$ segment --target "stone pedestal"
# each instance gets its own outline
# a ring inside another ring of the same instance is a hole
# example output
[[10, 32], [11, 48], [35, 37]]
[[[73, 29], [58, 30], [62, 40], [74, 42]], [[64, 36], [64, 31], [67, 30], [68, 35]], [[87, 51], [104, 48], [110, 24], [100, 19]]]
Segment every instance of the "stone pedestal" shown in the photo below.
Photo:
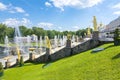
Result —
[[34, 61], [35, 59], [35, 54], [31, 53], [29, 55], [29, 59], [30, 61]]
[[51, 60], [50, 56], [51, 52], [49, 48], [46, 48], [46, 54], [44, 58], [44, 62], [47, 62]]
[[81, 36], [79, 39], [79, 42], [85, 41], [84, 40]]
[[71, 40], [67, 40], [66, 44], [66, 48], [71, 48]]
[[91, 34], [89, 34], [85, 36], [88, 38], [91, 38]]
[[38, 51], [40, 55], [42, 52], [42, 48], [39, 48]]
[[46, 54], [49, 55], [50, 55], [50, 49], [48, 48], [46, 48]]
[[16, 65], [19, 65], [19, 61], [20, 62], [17, 58], [16, 60]]
[[8, 59], [5, 63], [5, 68], [9, 68], [10, 66], [10, 61]]
[[92, 39], [95, 40], [99, 40], [99, 31], [93, 31]]

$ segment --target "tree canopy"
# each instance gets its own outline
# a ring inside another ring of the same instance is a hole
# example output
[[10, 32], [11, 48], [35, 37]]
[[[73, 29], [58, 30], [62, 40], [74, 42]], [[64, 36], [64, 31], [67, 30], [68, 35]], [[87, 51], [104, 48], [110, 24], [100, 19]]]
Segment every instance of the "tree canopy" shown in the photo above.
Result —
[[[53, 30], [45, 30], [42, 28], [35, 26], [31, 28], [29, 28], [25, 26], [19, 26], [20, 31], [22, 36], [25, 36], [34, 34], [38, 36], [38, 40], [40, 36], [44, 37], [45, 35], [49, 37], [51, 39], [53, 39], [55, 35], [59, 36], [57, 35], [61, 36], [66, 35], [66, 37], [68, 33], [69, 34], [72, 36], [73, 35], [82, 36], [86, 36], [84, 35], [87, 31], [87, 29], [82, 29], [75, 31], [62, 31], [64, 32]], [[8, 27], [4, 24], [0, 24], [0, 43], [4, 43], [4, 38], [6, 35], [10, 38], [8, 39], [13, 39], [14, 37], [14, 28], [12, 27]]]

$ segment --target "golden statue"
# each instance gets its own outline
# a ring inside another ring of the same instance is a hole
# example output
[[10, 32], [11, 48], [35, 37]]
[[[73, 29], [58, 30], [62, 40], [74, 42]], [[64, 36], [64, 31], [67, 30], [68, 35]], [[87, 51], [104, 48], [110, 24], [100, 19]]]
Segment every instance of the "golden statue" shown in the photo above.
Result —
[[18, 61], [20, 62], [20, 50], [17, 46], [16, 49], [18, 57]]
[[69, 34], [67, 34], [67, 40], [70, 40], [71, 39], [71, 35]]
[[93, 16], [93, 23], [94, 31], [98, 31], [97, 20], [96, 21], [96, 16]]
[[88, 27], [87, 30], [87, 35], [91, 35], [90, 27]]
[[46, 47], [50, 49], [51, 49], [51, 44], [49, 39], [48, 36], [45, 36], [46, 42]]

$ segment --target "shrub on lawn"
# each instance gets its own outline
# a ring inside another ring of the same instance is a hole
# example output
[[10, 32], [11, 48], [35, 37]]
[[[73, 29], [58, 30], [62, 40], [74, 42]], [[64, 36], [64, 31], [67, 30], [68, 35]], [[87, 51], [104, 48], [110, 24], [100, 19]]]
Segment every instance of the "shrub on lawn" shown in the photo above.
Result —
[[120, 45], [120, 29], [116, 28], [118, 29], [115, 29], [114, 36], [114, 45]]
[[3, 74], [4, 71], [2, 63], [0, 61], [0, 77], [4, 75]]

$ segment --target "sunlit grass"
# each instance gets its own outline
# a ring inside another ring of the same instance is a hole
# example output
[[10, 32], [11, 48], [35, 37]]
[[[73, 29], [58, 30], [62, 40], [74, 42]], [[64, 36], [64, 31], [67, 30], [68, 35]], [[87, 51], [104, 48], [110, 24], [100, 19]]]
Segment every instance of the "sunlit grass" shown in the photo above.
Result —
[[59, 60], [55, 62], [53, 62], [49, 65], [43, 68], [44, 64], [38, 64], [26, 63], [25, 66], [21, 67], [17, 67], [9, 69], [6, 69], [3, 78], [3, 80], [120, 80], [120, 46], [115, 46], [112, 44], [106, 44], [99, 47], [105, 48], [105, 50], [99, 52], [93, 53], [91, 53], [92, 50], [87, 51], [80, 54], [79, 54], [69, 57]]

